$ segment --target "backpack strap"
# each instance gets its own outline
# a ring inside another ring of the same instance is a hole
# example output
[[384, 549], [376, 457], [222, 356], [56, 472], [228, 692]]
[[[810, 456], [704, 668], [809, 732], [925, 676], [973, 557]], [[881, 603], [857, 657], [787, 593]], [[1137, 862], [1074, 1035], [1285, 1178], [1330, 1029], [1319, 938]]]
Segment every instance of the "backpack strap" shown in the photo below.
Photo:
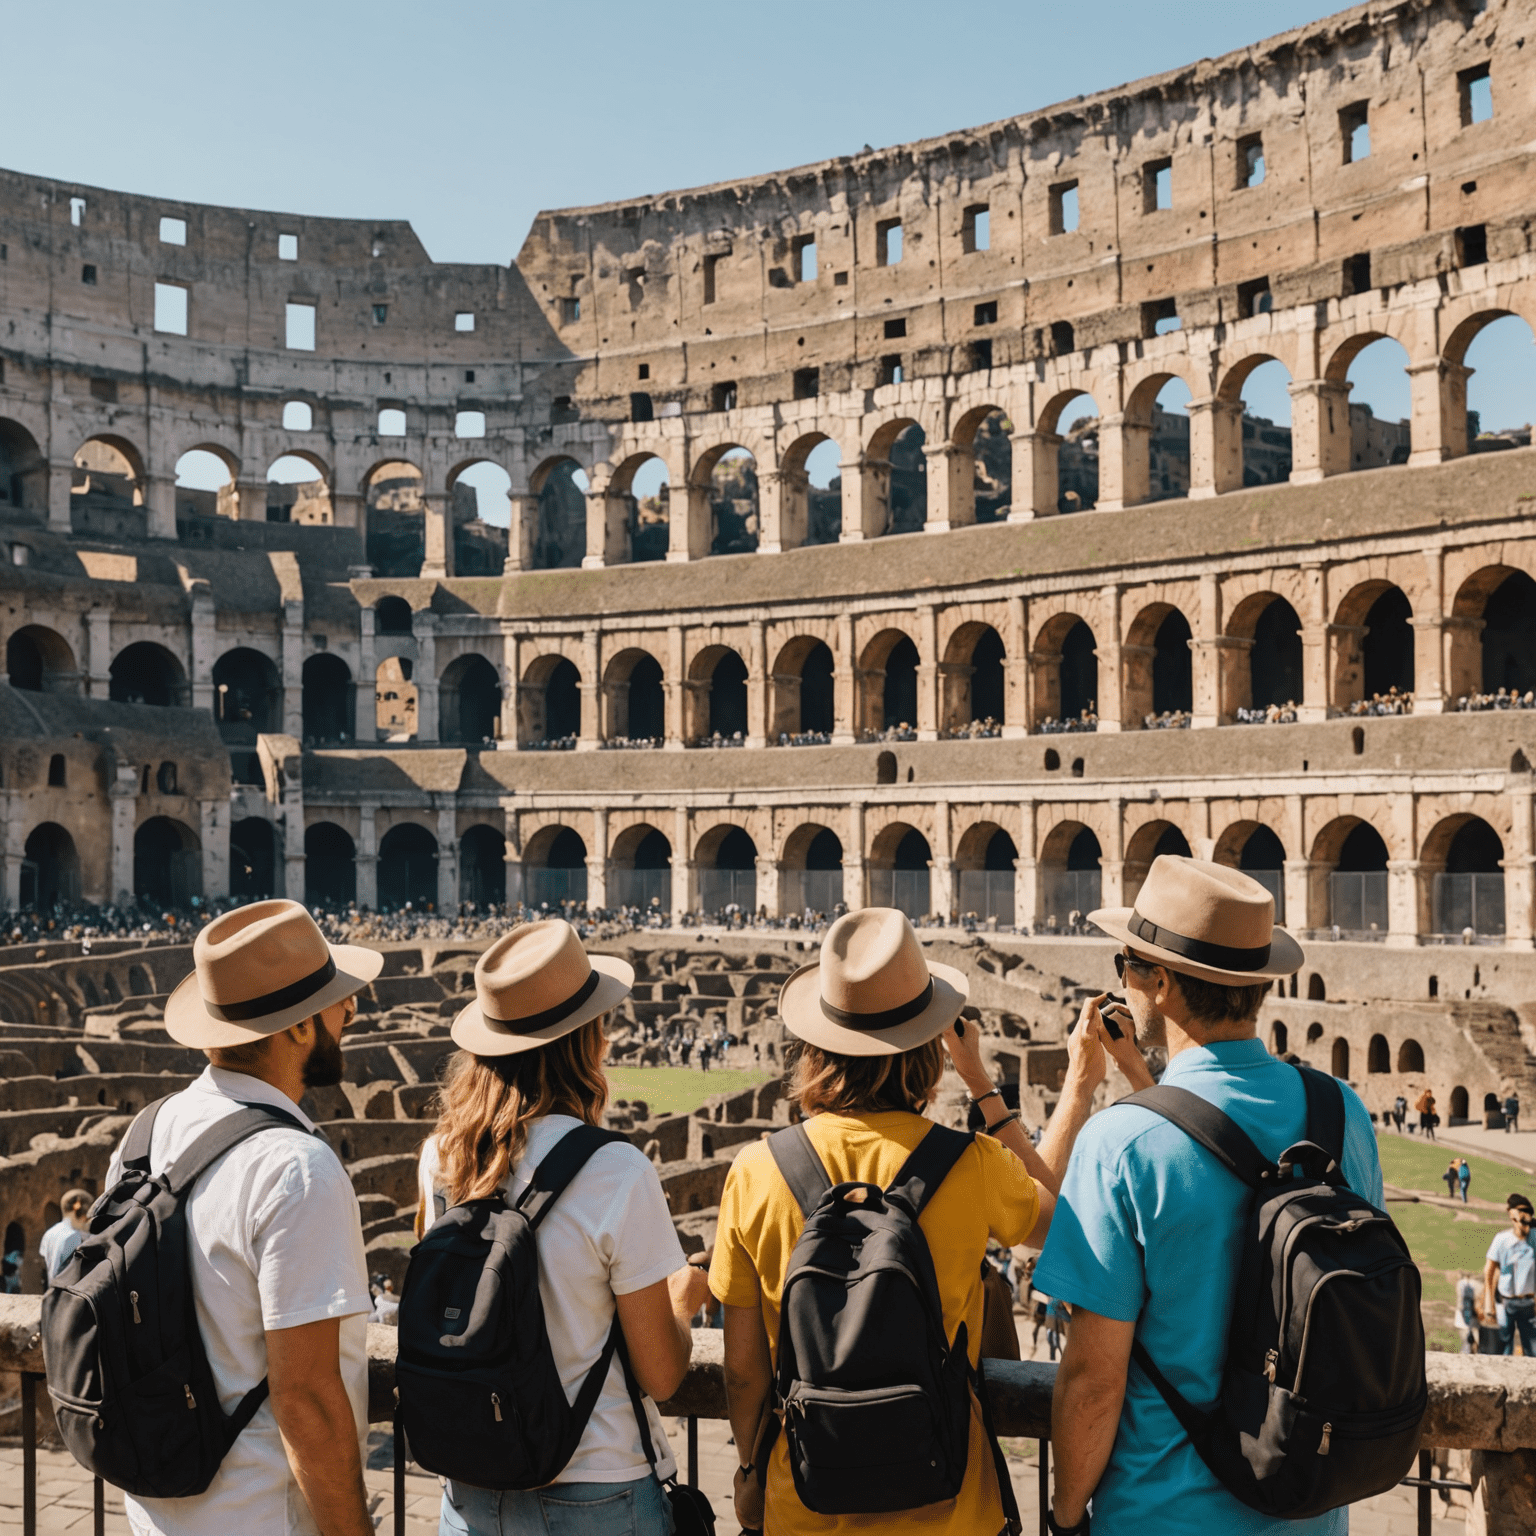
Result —
[[1264, 1156], [1243, 1129], [1219, 1108], [1201, 1096], [1177, 1086], [1160, 1084], [1136, 1092], [1117, 1102], [1147, 1109], [1172, 1123], [1209, 1151], [1243, 1183], [1256, 1189], [1277, 1177], [1276, 1165]]
[[766, 1138], [769, 1151], [796, 1200], [804, 1217], [808, 1218], [832, 1185], [824, 1166], [811, 1141], [803, 1123], [795, 1124]]
[[213, 1163], [234, 1147], [263, 1130], [274, 1127], [290, 1127], [308, 1135], [313, 1134], [294, 1116], [274, 1106], [244, 1104], [236, 1113], [225, 1116], [201, 1135], [174, 1162], [165, 1175], [170, 1192], [179, 1198], [186, 1194], [197, 1178]]
[[[558, 1197], [597, 1150], [612, 1143], [629, 1141], [622, 1133], [584, 1124], [566, 1133], [540, 1161], [529, 1183], [513, 1206], [535, 1229]], [[606, 1352], [611, 1359], [611, 1348]]]
[[133, 1120], [122, 1145], [121, 1163], [125, 1171], [131, 1167], [140, 1172], [148, 1175], [153, 1127], [159, 1112], [173, 1095], [166, 1095], [146, 1106]]
[[992, 1454], [1005, 1520], [1004, 1536], [1021, 1536], [1022, 1524], [1015, 1491], [992, 1419], [987, 1385], [984, 1371], [985, 1359], [979, 1359], [973, 1385], [981, 1411], [984, 1429]]
[[961, 1156], [974, 1142], [974, 1133], [958, 1131], [935, 1123], [907, 1158], [885, 1193], [902, 1195], [910, 1203], [914, 1219], [920, 1214]]
[[1342, 1171], [1345, 1131], [1345, 1102], [1343, 1092], [1337, 1079], [1320, 1071], [1305, 1067], [1299, 1067], [1306, 1095], [1306, 1138], [1327, 1153], [1337, 1168]]
[[1157, 1390], [1185, 1432], [1199, 1449], [1213, 1416], [1196, 1408], [1171, 1383], [1156, 1365], [1140, 1337], [1133, 1338], [1132, 1356]]

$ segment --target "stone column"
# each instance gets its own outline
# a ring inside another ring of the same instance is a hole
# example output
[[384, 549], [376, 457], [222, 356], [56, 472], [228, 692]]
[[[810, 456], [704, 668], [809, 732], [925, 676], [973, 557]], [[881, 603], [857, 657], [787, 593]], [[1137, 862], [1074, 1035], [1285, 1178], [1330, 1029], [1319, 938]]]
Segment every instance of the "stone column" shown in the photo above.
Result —
[[283, 693], [283, 732], [296, 738], [303, 738], [302, 677], [304, 635], [304, 605], [302, 600], [286, 600], [283, 605], [283, 629], [281, 637], [281, 670]]
[[937, 739], [940, 714], [938, 691], [939, 674], [937, 653], [936, 610], [933, 604], [921, 604], [917, 611], [919, 664], [917, 670], [916, 730], [919, 741], [933, 741]]
[[535, 554], [539, 530], [539, 496], [531, 494], [510, 494], [509, 499], [510, 515], [507, 557], [504, 564], [503, 574], [512, 575], [535, 568]]
[[1213, 638], [1193, 638], [1190, 643], [1193, 656], [1193, 694], [1192, 727], [1198, 729], [1232, 724], [1236, 718], [1237, 702], [1245, 696], [1249, 657], [1254, 641], [1219, 634]]
[[1208, 498], [1240, 488], [1243, 483], [1242, 425], [1243, 401], [1228, 401], [1211, 396], [1192, 400], [1188, 403], [1190, 441], [1190, 500]]
[[711, 554], [713, 538], [713, 518], [709, 482], [699, 486], [689, 479], [670, 487], [668, 562], [683, 563], [703, 558]]
[[840, 465], [842, 493], [842, 521], [841, 542], [860, 542], [879, 537], [885, 532], [888, 521], [888, 503], [891, 466], [888, 461], [861, 457], [857, 461]]
[[68, 537], [72, 534], [72, 520], [71, 516], [73, 479], [75, 468], [72, 458], [61, 461], [50, 461], [48, 465], [47, 486], [47, 518], [49, 531]]
[[85, 615], [87, 627], [86, 690], [88, 698], [107, 699], [110, 695], [110, 666], [112, 657], [111, 626], [112, 614], [108, 606], [90, 608]]
[[758, 476], [758, 491], [760, 528], [758, 552], [768, 554], [801, 547], [807, 538], [809, 517], [809, 478], [804, 470], [779, 469], [760, 472]]
[[1438, 628], [1438, 672], [1441, 690], [1440, 697], [1427, 699], [1422, 691], [1419, 655], [1416, 640], [1415, 713], [1436, 713], [1454, 709], [1460, 696], [1480, 690], [1482, 685], [1482, 661], [1481, 638], [1486, 622], [1480, 619], [1442, 615]]
[[832, 743], [836, 745], [853, 744], [857, 738], [856, 658], [854, 652], [854, 628], [852, 616], [844, 609], [837, 614], [834, 653], [834, 715]]
[[747, 748], [761, 747], [767, 744], [772, 729], [769, 679], [767, 675], [765, 625], [763, 620], [756, 619], [749, 622], [749, 637], [747, 661], [747, 730], [744, 743]]
[[1214, 858], [1215, 840], [1211, 835], [1210, 829], [1211, 823], [1209, 798], [1202, 796], [1192, 796], [1190, 800], [1191, 842], [1193, 857], [1210, 862]]
[[[201, 850], [201, 894], [204, 899], [223, 897], [229, 893], [229, 820], [227, 800], [201, 800], [197, 802]], [[285, 891], [291, 892], [291, 859], [285, 859], [284, 869], [279, 875], [290, 875]], [[300, 891], [295, 899], [302, 900], [302, 827], [300, 833]], [[298, 812], [302, 819], [302, 799]]]
[[456, 828], [456, 797], [450, 794], [439, 798], [437, 809], [437, 836], [438, 850], [437, 875], [437, 911], [450, 915], [458, 910], [460, 896], [459, 877], [459, 852]]
[[[1122, 628], [1120, 608], [1120, 590], [1111, 583], [1101, 589], [1103, 619], [1101, 635], [1095, 653], [1098, 663], [1098, 697], [1096, 701], [1099, 733], [1113, 733], [1125, 730], [1123, 688]], [[1060, 680], [1059, 665], [1056, 674], [1056, 713], [1060, 706]], [[1130, 725], [1134, 730], [1140, 721], [1130, 721]]]
[[1010, 439], [1012, 447], [1012, 503], [1008, 516], [1008, 522], [1024, 522], [1035, 518], [1057, 514], [1059, 503], [1059, 451], [1063, 438], [1058, 433], [1038, 431], [1015, 433]]
[[939, 915], [946, 924], [952, 922], [958, 905], [951, 833], [951, 805], [946, 799], [934, 803], [934, 836], [930, 866], [930, 910]]
[[1426, 573], [1425, 592], [1410, 621], [1414, 635], [1414, 714], [1438, 714], [1444, 711], [1447, 691], [1447, 637], [1444, 631], [1444, 548], [1438, 544], [1431, 544], [1423, 550]]
[[1438, 357], [1426, 362], [1407, 365], [1411, 395], [1411, 436], [1410, 465], [1431, 464], [1466, 455], [1468, 451], [1466, 393], [1466, 382], [1474, 370]]
[[1326, 582], [1324, 566], [1317, 563], [1303, 563], [1301, 569], [1304, 598], [1299, 615], [1302, 621], [1301, 636], [1303, 652], [1303, 696], [1298, 709], [1298, 721], [1314, 723], [1328, 719], [1330, 698], [1329, 675], [1329, 652], [1326, 604]]
[[605, 486], [588, 491], [586, 498], [586, 553], [582, 561], [583, 568], [601, 568], [630, 562], [632, 555], [629, 521], [630, 496], [612, 492]]
[[239, 521], [265, 522], [268, 499], [268, 482], [263, 479], [238, 481], [236, 497]]
[[435, 657], [436, 615], [429, 610], [419, 610], [413, 614], [412, 629], [417, 642], [417, 658], [412, 677], [418, 691], [417, 741], [434, 744], [439, 738], [439, 684]]
[[[1027, 852], [1015, 860], [1015, 881], [1014, 888], [1015, 910], [1015, 927], [1018, 931], [1034, 933], [1038, 928], [1040, 892], [1039, 871], [1037, 860]], [[1032, 824], [1032, 813], [1027, 816], [1027, 824]]]
[[355, 848], [355, 887], [357, 904], [361, 908], [376, 909], [378, 905], [376, 810], [375, 805], [363, 803], [358, 806], [359, 833]]
[[781, 914], [781, 884], [780, 867], [773, 857], [759, 855], [755, 861], [756, 875], [756, 898], [758, 909], [770, 919], [777, 919]]
[[694, 907], [695, 865], [691, 857], [691, 832], [689, 811], [686, 805], [679, 804], [674, 810], [674, 829], [672, 841], [671, 919], [673, 926], [681, 926], [684, 915]]
[[848, 808], [847, 836], [844, 842], [843, 871], [843, 901], [848, 911], [861, 910], [867, 903], [865, 877], [865, 804], [861, 801], [850, 801]]
[[305, 849], [305, 812], [303, 788], [302, 759], [290, 758], [284, 775], [282, 792], [284, 857], [284, 892], [290, 900], [305, 902], [307, 879], [307, 861]]
[[667, 631], [667, 656], [663, 682], [665, 698], [666, 721], [664, 750], [683, 750], [686, 744], [686, 724], [685, 720], [686, 682], [684, 675], [684, 636], [682, 626], [670, 626]]
[[1003, 738], [1014, 739], [1024, 737], [1029, 733], [1032, 713], [1031, 689], [1032, 671], [1028, 656], [1028, 632], [1026, 602], [1022, 595], [1008, 599], [1008, 617], [1005, 641], [1005, 684]]
[[601, 639], [599, 630], [591, 629], [583, 634], [580, 692], [580, 725], [577, 751], [598, 751], [602, 742], [601, 714]]
[[1125, 904], [1124, 865], [1124, 799], [1118, 796], [1112, 796], [1105, 802], [1109, 817], [1108, 827], [1109, 837], [1101, 856], [1101, 903], [1107, 907]]
[[1283, 865], [1284, 913], [1276, 915], [1276, 921], [1294, 930], [1302, 930], [1326, 926], [1326, 913], [1314, 914], [1310, 909], [1314, 870], [1312, 863], [1307, 858], [1287, 858]]
[[587, 874], [587, 905], [590, 912], [608, 907], [607, 878], [609, 866], [608, 852], [609, 846], [608, 808], [595, 805], [592, 810], [593, 826], [593, 839], [586, 862]]
[[366, 555], [367, 530], [367, 504], [365, 495], [356, 493], [341, 493], [333, 490], [331, 496], [335, 526], [357, 529], [359, 546]]
[[420, 576], [426, 579], [445, 579], [454, 576], [454, 539], [451, 518], [451, 497], [446, 491], [423, 494], [425, 550]]
[[1150, 422], [1142, 423], [1130, 420], [1124, 413], [1101, 416], [1099, 424], [1099, 493], [1096, 505], [1098, 511], [1119, 510], [1145, 502], [1149, 496], [1150, 482], [1149, 450], [1152, 427]]
[[119, 906], [131, 902], [134, 894], [134, 838], [137, 821], [138, 771], [134, 764], [116, 758], [114, 776], [109, 784], [112, 820], [111, 877], [111, 901]]
[[379, 735], [377, 725], [375, 631], [376, 614], [371, 605], [359, 608], [359, 639], [358, 672], [353, 682], [354, 702], [354, 740], [359, 743], [374, 743]]
[[1505, 944], [1507, 948], [1529, 950], [1536, 944], [1536, 808], [1533, 804], [1533, 775], [1529, 771], [1520, 775], [1511, 775], [1508, 790], [1510, 803], [1511, 839], [1503, 863], [1505, 894]]
[[974, 451], [952, 442], [944, 442], [925, 450], [927, 467], [927, 508], [925, 532], [942, 533], [953, 528], [975, 524], [974, 474]]
[[174, 541], [177, 537], [175, 510], [175, 479], [162, 476], [146, 476], [143, 484], [147, 514], [147, 530], [149, 537]]
[[1312, 483], [1349, 470], [1352, 444], [1348, 397], [1352, 385], [1321, 379], [1292, 381], [1287, 387], [1292, 400], [1292, 444], [1293, 466], [1289, 479], [1293, 483]]
[[1419, 878], [1421, 866], [1417, 859], [1388, 861], [1388, 921], [1387, 946], [1395, 948], [1411, 948], [1417, 946], [1420, 922]]
[[[199, 578], [193, 580], [189, 594], [190, 622], [189, 667], [190, 701], [193, 708], [212, 711], [215, 705], [212, 671], [217, 659], [218, 642], [215, 604], [208, 581]], [[286, 721], [288, 704], [285, 679], [284, 716]]]

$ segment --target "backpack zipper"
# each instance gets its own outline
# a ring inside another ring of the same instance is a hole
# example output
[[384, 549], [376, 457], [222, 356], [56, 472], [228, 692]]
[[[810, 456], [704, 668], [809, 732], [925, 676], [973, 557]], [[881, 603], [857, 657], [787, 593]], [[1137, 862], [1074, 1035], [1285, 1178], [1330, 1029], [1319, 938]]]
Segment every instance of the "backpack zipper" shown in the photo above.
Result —
[[142, 1320], [140, 1315], [139, 1306], [139, 1293], [136, 1291], [131, 1291], [129, 1295], [132, 1311], [133, 1320], [135, 1324], [141, 1324]]
[[1332, 1428], [1331, 1422], [1325, 1422], [1322, 1428], [1322, 1432], [1317, 1454], [1321, 1456], [1328, 1456], [1330, 1451]]
[[[1279, 1316], [1289, 1316], [1291, 1303], [1292, 1283], [1292, 1252], [1302, 1232], [1311, 1226], [1329, 1221], [1327, 1215], [1311, 1215], [1297, 1222], [1286, 1236], [1281, 1255], [1282, 1271], [1282, 1289]], [[1391, 1219], [1378, 1216], [1355, 1218], [1349, 1224], [1349, 1230], [1354, 1230], [1359, 1226]], [[1294, 1391], [1301, 1375], [1301, 1359], [1305, 1354], [1305, 1329], [1303, 1340], [1292, 1382]], [[1310, 1299], [1307, 1315], [1310, 1321]], [[1347, 1272], [1358, 1276], [1361, 1272]]]
[[1278, 1349], [1271, 1349], [1266, 1353], [1264, 1374], [1270, 1383], [1274, 1384], [1276, 1380], [1279, 1355]]
[[501, 1401], [497, 1393], [491, 1392], [490, 1397], [495, 1422], [503, 1422], [503, 1416], [501, 1408]]
[[184, 1384], [184, 1390], [187, 1408], [190, 1410], [196, 1410], [196, 1401], [191, 1388], [189, 1384]]

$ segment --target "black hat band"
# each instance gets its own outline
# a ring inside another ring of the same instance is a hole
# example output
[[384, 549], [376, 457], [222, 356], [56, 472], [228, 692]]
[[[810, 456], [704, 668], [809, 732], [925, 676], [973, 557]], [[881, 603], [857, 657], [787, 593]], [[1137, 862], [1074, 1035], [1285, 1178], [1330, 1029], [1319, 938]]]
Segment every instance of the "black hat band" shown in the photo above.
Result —
[[483, 1018], [506, 1028], [509, 1032], [520, 1035], [532, 1034], [562, 1022], [576, 1012], [597, 990], [601, 977], [597, 969], [592, 969], [581, 987], [563, 1002], [538, 1013], [511, 1019], [500, 1018], [485, 1009], [483, 1002], [480, 1006]]
[[280, 1013], [298, 1005], [319, 993], [338, 974], [334, 959], [329, 956], [320, 968], [297, 981], [258, 997], [244, 1001], [218, 1004], [203, 998], [205, 1010], [212, 1017], [222, 1022], [239, 1023]]
[[1217, 969], [1241, 972], [1255, 972], [1263, 970], [1268, 964], [1271, 956], [1271, 944], [1246, 948], [1232, 947], [1185, 936], [1161, 927], [1133, 910], [1127, 929], [1150, 945], [1171, 952], [1196, 963]]
[[857, 1012], [837, 1008], [822, 998], [820, 1004], [823, 1014], [832, 1022], [860, 1032], [875, 1032], [895, 1027], [922, 1014], [932, 1002], [934, 989], [931, 975], [924, 990], [916, 997], [891, 1009], [873, 1013]]

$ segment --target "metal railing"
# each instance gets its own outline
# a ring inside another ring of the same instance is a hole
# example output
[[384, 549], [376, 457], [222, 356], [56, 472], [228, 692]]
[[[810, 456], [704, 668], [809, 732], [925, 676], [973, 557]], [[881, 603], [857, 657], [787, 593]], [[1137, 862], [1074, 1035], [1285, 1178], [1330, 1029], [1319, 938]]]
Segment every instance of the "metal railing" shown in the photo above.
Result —
[[[1431, 1536], [1431, 1493], [1454, 1489], [1481, 1495], [1482, 1530], [1489, 1536], [1529, 1536], [1527, 1512], [1536, 1496], [1536, 1472], [1530, 1452], [1536, 1445], [1536, 1365], [1522, 1358], [1456, 1355], [1432, 1352], [1427, 1357], [1429, 1397], [1417, 1474], [1402, 1483], [1418, 1491], [1418, 1536]], [[37, 1394], [44, 1382], [39, 1330], [40, 1296], [0, 1296], [0, 1371], [20, 1372], [23, 1464], [23, 1536], [35, 1536], [38, 1528]], [[1039, 1441], [1040, 1532], [1045, 1533], [1044, 1511], [1049, 1507], [1049, 1446], [1052, 1398], [1057, 1369], [1053, 1363], [988, 1360], [985, 1371], [994, 1425], [1001, 1436]], [[695, 1332], [693, 1359], [683, 1383], [673, 1398], [657, 1406], [663, 1414], [686, 1421], [685, 1480], [698, 1487], [698, 1420], [726, 1418], [722, 1334], [716, 1329]], [[397, 1421], [394, 1394], [395, 1329], [372, 1325], [368, 1329], [369, 1422], [394, 1426], [394, 1534], [404, 1536], [408, 1450]], [[1471, 1482], [1433, 1476], [1431, 1447], [1474, 1450]], [[94, 1532], [103, 1536], [106, 1491], [99, 1477], [94, 1484]]]

